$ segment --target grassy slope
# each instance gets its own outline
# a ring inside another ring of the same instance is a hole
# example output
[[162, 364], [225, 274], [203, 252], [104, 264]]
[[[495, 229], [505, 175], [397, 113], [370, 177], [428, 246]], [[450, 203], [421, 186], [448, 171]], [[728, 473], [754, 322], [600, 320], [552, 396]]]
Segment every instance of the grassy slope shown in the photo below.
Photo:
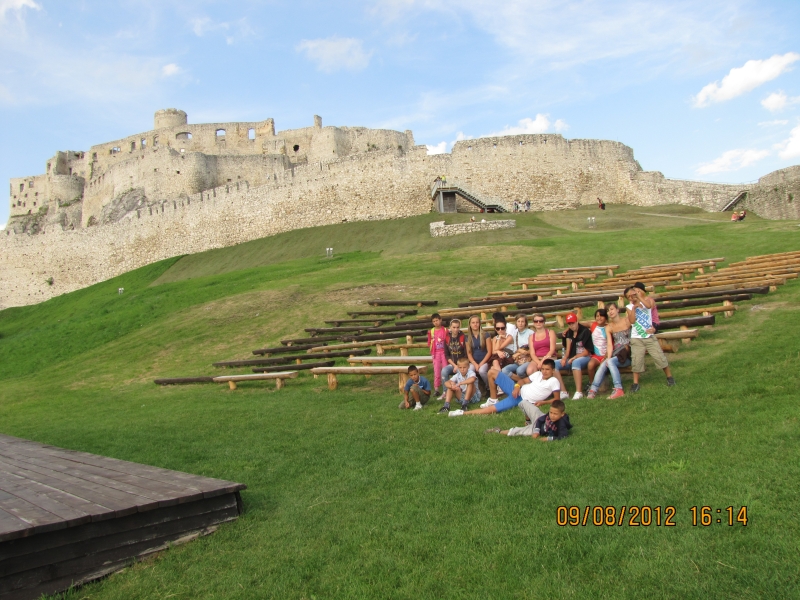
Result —
[[[357, 252], [328, 261], [311, 256], [257, 267], [260, 252], [238, 247], [153, 265], [41, 305], [0, 312], [0, 431], [61, 446], [248, 483], [243, 517], [215, 534], [81, 590], [74, 598], [549, 597], [781, 597], [797, 586], [798, 523], [796, 481], [799, 473], [796, 393], [800, 363], [798, 282], [749, 304], [672, 358], [679, 387], [669, 390], [650, 362], [642, 394], [616, 402], [567, 403], [576, 429], [568, 441], [550, 445], [483, 435], [485, 427], [520, 424], [518, 411], [492, 417], [450, 420], [427, 410], [415, 415], [398, 411], [396, 385], [388, 378], [344, 378], [335, 394], [305, 373], [281, 391], [251, 383], [232, 393], [222, 386], [154, 387], [155, 376], [213, 373], [213, 360], [248, 356], [250, 350], [362, 305], [368, 298], [433, 296], [448, 304], [478, 292], [503, 287], [511, 278], [559, 265], [616, 262], [625, 266], [718, 255], [734, 260], [750, 255], [798, 248], [796, 225], [753, 220], [737, 226], [687, 221], [654, 218], [656, 227], [623, 232], [603, 231], [578, 236], [551, 223], [579, 227], [586, 218], [576, 212], [520, 218], [519, 242], [494, 233], [431, 241], [422, 229], [430, 219], [336, 226], [329, 230], [339, 247], [385, 252]], [[678, 527], [557, 528], [556, 506], [563, 505], [676, 505]], [[749, 505], [751, 521], [746, 528], [717, 525], [704, 529], [689, 526], [689, 505]], [[250, 243], [298, 257], [311, 252], [314, 238], [298, 232]], [[602, 216], [617, 223], [635, 218], [633, 210], [624, 208]], [[225, 273], [238, 262], [252, 268]]]

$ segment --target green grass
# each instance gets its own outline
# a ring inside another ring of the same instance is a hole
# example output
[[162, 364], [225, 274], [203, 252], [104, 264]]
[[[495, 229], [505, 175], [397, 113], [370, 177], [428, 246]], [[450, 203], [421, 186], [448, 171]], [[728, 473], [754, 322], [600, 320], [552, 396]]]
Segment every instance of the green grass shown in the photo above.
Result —
[[[641, 394], [616, 401], [567, 402], [574, 434], [556, 445], [482, 434], [485, 427], [521, 424], [518, 410], [491, 417], [447, 419], [428, 409], [416, 414], [399, 411], [395, 379], [342, 377], [336, 393], [304, 372], [279, 392], [264, 383], [243, 384], [235, 393], [216, 385], [156, 387], [154, 377], [217, 373], [210, 362], [251, 356], [249, 351], [361, 307], [371, 298], [435, 297], [445, 304], [507, 285], [513, 278], [557, 266], [614, 263], [624, 266], [716, 256], [732, 259], [799, 248], [796, 223], [755, 220], [736, 225], [637, 215], [646, 212], [715, 220], [717, 215], [683, 211], [678, 207], [609, 207], [610, 211], [518, 215], [518, 230], [433, 240], [426, 233], [433, 216], [387, 222], [357, 223], [296, 232], [150, 266], [39, 305], [0, 311], [0, 432], [74, 449], [246, 483], [243, 517], [215, 533], [67, 595], [74, 599], [227, 598], [774, 598], [797, 596], [800, 528], [796, 482], [800, 473], [797, 396], [800, 362], [800, 283], [791, 282], [775, 293], [740, 304], [740, 310], [670, 358], [678, 386], [669, 390], [649, 361]], [[556, 510], [559, 505], [676, 506], [676, 527], [557, 527]], [[691, 527], [689, 506], [749, 506], [748, 526]], [[598, 217], [598, 230], [584, 232], [586, 215]], [[329, 244], [338, 250], [334, 260], [320, 258]]]

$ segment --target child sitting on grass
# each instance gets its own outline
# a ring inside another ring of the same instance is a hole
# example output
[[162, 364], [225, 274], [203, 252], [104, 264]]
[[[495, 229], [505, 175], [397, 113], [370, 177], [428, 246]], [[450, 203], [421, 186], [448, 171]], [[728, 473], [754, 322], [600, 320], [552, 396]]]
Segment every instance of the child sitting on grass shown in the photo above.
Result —
[[459, 400], [462, 410], [466, 410], [470, 402], [480, 402], [480, 392], [477, 385], [477, 376], [470, 364], [468, 358], [464, 357], [457, 360], [457, 369], [452, 378], [444, 383], [446, 390], [446, 396], [444, 406], [440, 409], [439, 413], [448, 413], [450, 409], [450, 402], [455, 395]]
[[418, 368], [414, 365], [408, 366], [408, 375], [409, 379], [405, 382], [403, 393], [404, 399], [399, 406], [400, 409], [411, 409], [411, 400], [415, 401], [414, 410], [421, 410], [431, 397], [431, 387], [429, 381], [419, 373]]
[[[551, 401], [548, 415], [543, 413], [536, 420], [531, 423], [526, 423], [525, 427], [515, 427], [508, 430], [500, 430], [500, 428], [493, 428], [486, 431], [488, 433], [498, 433], [509, 436], [529, 436], [535, 439], [538, 438], [542, 441], [554, 441], [562, 439], [566, 437], [572, 427], [569, 419], [569, 415], [565, 412], [565, 406], [563, 401], [559, 399]], [[537, 405], [542, 404], [542, 402], [538, 402]]]

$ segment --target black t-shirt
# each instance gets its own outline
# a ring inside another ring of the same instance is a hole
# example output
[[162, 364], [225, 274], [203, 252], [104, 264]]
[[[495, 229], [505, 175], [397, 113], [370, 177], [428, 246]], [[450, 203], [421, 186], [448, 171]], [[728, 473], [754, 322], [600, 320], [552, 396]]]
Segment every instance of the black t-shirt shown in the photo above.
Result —
[[463, 357], [467, 357], [465, 336], [461, 332], [456, 338], [452, 338], [450, 332], [447, 332], [445, 340], [445, 356], [447, 360], [451, 360], [455, 363], [457, 363], [458, 359]]
[[572, 340], [568, 355], [565, 357], [568, 359], [576, 355], [580, 346], [591, 354], [595, 353], [590, 329], [582, 324], [579, 324], [577, 331], [573, 332], [570, 328], [563, 335], [564, 350], [566, 347], [568, 338]]
[[539, 433], [540, 437], [546, 437], [558, 440], [567, 437], [572, 426], [569, 420], [568, 414], [564, 414], [561, 418], [553, 424], [555, 427], [555, 431], [546, 431], [545, 423], [548, 418], [548, 415], [543, 415], [537, 419], [534, 425], [534, 432]]

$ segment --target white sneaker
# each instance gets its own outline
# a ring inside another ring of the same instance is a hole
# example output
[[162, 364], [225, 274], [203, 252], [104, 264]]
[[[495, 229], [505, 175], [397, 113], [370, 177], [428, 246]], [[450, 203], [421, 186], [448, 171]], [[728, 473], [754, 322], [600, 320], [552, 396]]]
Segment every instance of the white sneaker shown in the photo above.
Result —
[[438, 396], [437, 400], [444, 400], [446, 397], [446, 392], [444, 392], [439, 396]]
[[463, 415], [465, 411], [460, 409], [452, 411], [451, 410], [448, 414], [449, 417], [455, 417]]
[[488, 397], [487, 402], [480, 404], [480, 408], [485, 408], [489, 406], [495, 405], [498, 401], [497, 399], [489, 398]]
[[569, 399], [569, 395], [568, 392], [564, 391], [561, 391], [560, 394], [560, 399], [563, 400]]
[[419, 403], [417, 403], [414, 408], [413, 410], [421, 410], [423, 409], [423, 405]]
[[579, 400], [583, 398], [584, 396], [582, 392], [578, 391], [576, 391], [572, 398], [572, 400]]

